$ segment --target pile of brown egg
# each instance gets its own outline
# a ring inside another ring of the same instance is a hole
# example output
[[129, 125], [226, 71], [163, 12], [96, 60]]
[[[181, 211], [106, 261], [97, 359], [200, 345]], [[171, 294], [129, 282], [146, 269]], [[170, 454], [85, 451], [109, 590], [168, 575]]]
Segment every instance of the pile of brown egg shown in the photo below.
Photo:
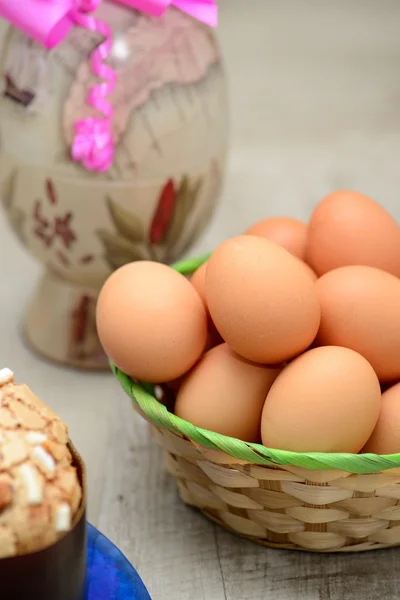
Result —
[[168, 266], [150, 261], [141, 261], [125, 265], [110, 276], [100, 294], [97, 310], [98, 333], [106, 353], [120, 369], [136, 380], [158, 384], [173, 392], [175, 414], [199, 427], [250, 442], [260, 442], [271, 448], [305, 452], [369, 452], [381, 454], [400, 452], [400, 227], [384, 208], [365, 195], [340, 190], [324, 198], [315, 209], [308, 224], [289, 218], [271, 218], [258, 223], [243, 234], [223, 242], [189, 279]]

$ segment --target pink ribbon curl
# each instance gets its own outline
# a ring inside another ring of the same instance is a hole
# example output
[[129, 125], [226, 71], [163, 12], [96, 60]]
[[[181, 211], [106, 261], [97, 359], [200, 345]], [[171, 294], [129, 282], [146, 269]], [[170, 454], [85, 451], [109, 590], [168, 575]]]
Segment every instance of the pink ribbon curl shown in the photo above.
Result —
[[[87, 102], [100, 113], [102, 117], [90, 117], [75, 123], [75, 135], [71, 152], [74, 161], [79, 162], [89, 171], [106, 172], [113, 164], [115, 149], [112, 133], [113, 108], [107, 98], [114, 90], [117, 76], [114, 70], [105, 63], [112, 50], [112, 32], [108, 25], [92, 14], [103, 0], [0, 0], [0, 15], [32, 39], [50, 49], [62, 42], [73, 26], [77, 25], [101, 35], [105, 39], [92, 53], [90, 59], [92, 71], [103, 81], [89, 89]], [[161, 16], [171, 5], [193, 17], [213, 27], [217, 26], [218, 12], [215, 0], [115, 0], [132, 8], [157, 17]]]

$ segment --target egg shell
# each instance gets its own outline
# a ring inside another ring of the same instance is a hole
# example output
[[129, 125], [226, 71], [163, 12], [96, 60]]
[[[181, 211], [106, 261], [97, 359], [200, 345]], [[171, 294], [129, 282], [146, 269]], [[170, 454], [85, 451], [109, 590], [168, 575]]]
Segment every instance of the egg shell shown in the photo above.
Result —
[[176, 379], [187, 372], [195, 363], [204, 351], [207, 338], [207, 316], [201, 299], [192, 285], [185, 277], [166, 265], [149, 261], [139, 261], [122, 266], [108, 278], [99, 295], [96, 318], [99, 338], [107, 354], [121, 370], [136, 379], [154, 383], [165, 382]]
[[400, 378], [400, 280], [388, 273], [372, 267], [362, 266], [348, 266], [331, 271], [320, 278], [315, 285], [321, 308], [321, 325], [316, 339], [317, 345], [341, 345], [359, 352], [371, 363], [381, 381], [393, 381]]
[[214, 323], [222, 337], [237, 353], [254, 362], [269, 364], [279, 364], [305, 350], [312, 343], [318, 330], [320, 318], [320, 310], [313, 281], [298, 259], [276, 244], [264, 238], [248, 235], [243, 235], [226, 241], [216, 249], [209, 260], [206, 275], [206, 293], [207, 303]]
[[284, 248], [293, 255], [303, 260], [305, 257], [305, 253], [307, 237], [307, 225], [296, 219], [288, 217], [271, 217], [263, 220], [255, 224], [246, 231], [246, 234], [254, 235], [266, 238], [276, 243]]
[[382, 402], [380, 414], [378, 421], [374, 430], [362, 452], [377, 454], [391, 454], [400, 453], [400, 383], [397, 383], [382, 394]]
[[201, 298], [207, 311], [208, 311], [207, 306], [205, 291], [205, 280], [207, 265], [207, 260], [192, 274], [190, 280], [192, 284]]
[[222, 344], [207, 352], [191, 372], [180, 387], [175, 406], [175, 414], [180, 417], [199, 427], [250, 442], [260, 442], [260, 433], [261, 413], [266, 395], [281, 368], [254, 364], [239, 356], [226, 344]]
[[192, 284], [195, 288], [202, 300], [207, 314], [208, 322], [208, 333], [206, 347], [206, 351], [220, 344], [224, 341], [221, 337], [216, 328], [212, 320], [207, 304], [205, 292], [205, 281], [207, 265], [207, 260], [194, 272], [190, 280]]
[[380, 384], [370, 364], [359, 354], [349, 349], [329, 346], [310, 350], [297, 358], [284, 368], [273, 384], [266, 399], [262, 415], [262, 442], [267, 447], [299, 452], [357, 452], [364, 446], [375, 426], [379, 415], [381, 400]]
[[317, 281], [318, 277], [314, 270], [306, 263], [301, 261], [301, 264], [313, 282]]
[[306, 252], [306, 260], [319, 276], [331, 270], [342, 266], [353, 265], [363, 265], [375, 267], [389, 272], [396, 276], [400, 276], [400, 229], [396, 222], [384, 208], [368, 197], [360, 193], [349, 191], [337, 191], [323, 199], [313, 212], [309, 225]]

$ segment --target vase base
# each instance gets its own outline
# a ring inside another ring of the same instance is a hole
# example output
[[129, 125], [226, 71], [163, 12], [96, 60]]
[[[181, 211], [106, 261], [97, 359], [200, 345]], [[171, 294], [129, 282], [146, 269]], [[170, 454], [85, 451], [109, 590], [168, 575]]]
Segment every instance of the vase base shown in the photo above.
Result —
[[102, 348], [97, 335], [95, 318], [95, 314], [98, 290], [88, 289], [66, 282], [47, 270], [37, 288], [26, 313], [23, 328], [24, 337], [29, 347], [40, 355], [52, 362], [71, 367], [88, 370], [109, 370], [108, 360]]

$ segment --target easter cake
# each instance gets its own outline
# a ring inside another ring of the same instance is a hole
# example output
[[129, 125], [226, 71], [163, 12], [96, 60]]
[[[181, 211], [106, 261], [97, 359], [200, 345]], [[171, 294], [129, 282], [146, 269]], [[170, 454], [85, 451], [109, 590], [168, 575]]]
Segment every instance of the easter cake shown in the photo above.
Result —
[[53, 600], [83, 600], [85, 580], [86, 550], [85, 496], [84, 469], [80, 457], [69, 442], [67, 427], [59, 417], [49, 408], [25, 384], [16, 384], [11, 369], [0, 369], [0, 597], [16, 600], [42, 600], [46, 598]]

